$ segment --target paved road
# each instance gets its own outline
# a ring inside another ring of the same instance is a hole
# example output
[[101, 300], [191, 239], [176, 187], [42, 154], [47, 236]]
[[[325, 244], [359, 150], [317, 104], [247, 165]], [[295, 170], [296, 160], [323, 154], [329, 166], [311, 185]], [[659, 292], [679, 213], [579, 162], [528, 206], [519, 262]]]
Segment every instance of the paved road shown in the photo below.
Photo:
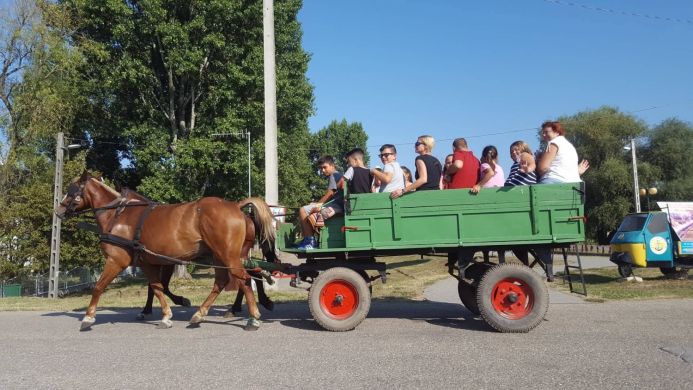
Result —
[[[243, 332], [241, 320], [225, 320], [219, 316], [212, 316], [198, 329], [185, 328], [192, 311], [175, 307], [174, 329], [159, 330], [151, 323], [134, 322], [136, 310], [100, 311], [93, 331], [77, 332], [82, 313], [68, 312], [0, 312], [0, 388], [75, 388], [86, 389], [145, 388], [358, 388], [610, 388], [648, 388], [693, 389], [693, 365], [682, 360], [675, 348], [693, 348], [693, 299], [596, 304], [552, 304], [545, 322], [529, 334], [502, 334], [494, 332], [458, 304], [424, 301], [374, 301], [369, 318], [352, 332], [334, 333], [323, 331], [314, 324], [305, 304], [279, 304], [273, 313], [266, 313], [262, 327], [258, 332]], [[675, 354], [665, 352], [661, 348], [673, 348]]]

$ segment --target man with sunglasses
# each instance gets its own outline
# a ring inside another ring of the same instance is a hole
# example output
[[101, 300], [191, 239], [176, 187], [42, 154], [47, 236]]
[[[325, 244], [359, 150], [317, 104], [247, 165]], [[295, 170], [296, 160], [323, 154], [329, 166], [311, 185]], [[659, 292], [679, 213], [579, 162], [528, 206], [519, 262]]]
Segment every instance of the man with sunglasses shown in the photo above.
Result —
[[403, 189], [405, 185], [404, 182], [404, 175], [400, 165], [396, 160], [396, 149], [394, 145], [390, 144], [385, 144], [380, 147], [380, 158], [384, 166], [381, 172], [375, 168], [371, 169], [371, 173], [376, 179], [380, 180], [381, 185], [377, 192], [391, 192]]

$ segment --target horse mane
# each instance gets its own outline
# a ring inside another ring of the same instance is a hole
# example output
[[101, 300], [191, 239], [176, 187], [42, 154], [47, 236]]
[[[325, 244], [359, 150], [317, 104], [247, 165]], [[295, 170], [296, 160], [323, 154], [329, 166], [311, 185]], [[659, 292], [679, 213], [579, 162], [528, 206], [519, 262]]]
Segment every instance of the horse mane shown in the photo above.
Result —
[[89, 178], [92, 180], [93, 180], [99, 185], [104, 188], [112, 194], [116, 196], [116, 197], [120, 197], [120, 194], [115, 190], [96, 178], [94, 177]]

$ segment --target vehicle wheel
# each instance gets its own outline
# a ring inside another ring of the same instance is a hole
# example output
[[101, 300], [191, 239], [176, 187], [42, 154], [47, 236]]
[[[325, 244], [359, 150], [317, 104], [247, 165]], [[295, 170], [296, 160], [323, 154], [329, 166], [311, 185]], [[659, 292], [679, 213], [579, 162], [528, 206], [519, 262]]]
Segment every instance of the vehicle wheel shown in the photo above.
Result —
[[618, 272], [621, 277], [625, 278], [629, 277], [633, 275], [632, 265], [630, 264], [619, 264], [618, 267]]
[[316, 278], [309, 292], [309, 307], [312, 315], [316, 322], [326, 330], [338, 332], [352, 330], [365, 319], [370, 309], [371, 299], [367, 284], [362, 275], [348, 268], [336, 267], [323, 272]]
[[524, 265], [513, 263], [505, 263], [494, 267], [485, 273], [479, 284], [477, 291], [477, 302], [481, 315], [486, 322], [495, 329], [504, 333], [522, 333], [527, 332], [539, 325], [547, 312], [549, 303], [548, 290], [545, 284], [539, 275]]
[[458, 293], [463, 305], [471, 312], [476, 315], [480, 315], [479, 308], [477, 302], [477, 292], [478, 284], [474, 282], [469, 282], [461, 278], [458, 283]]
[[675, 267], [661, 267], [659, 268], [663, 275], [668, 278], [680, 280], [686, 280], [688, 277], [688, 270], [686, 269], [678, 269]]
[[488, 263], [476, 262], [467, 267], [464, 271], [464, 278], [475, 281], [478, 285], [478, 282], [488, 270], [490, 270], [496, 264]]

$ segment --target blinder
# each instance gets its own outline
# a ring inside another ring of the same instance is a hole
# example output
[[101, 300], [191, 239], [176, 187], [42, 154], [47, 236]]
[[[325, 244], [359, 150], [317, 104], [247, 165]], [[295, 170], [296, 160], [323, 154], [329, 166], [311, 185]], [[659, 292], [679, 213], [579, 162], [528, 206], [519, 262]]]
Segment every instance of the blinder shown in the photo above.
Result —
[[80, 201], [83, 196], [82, 193], [84, 188], [84, 184], [78, 184], [74, 182], [69, 185], [66, 195], [66, 198], [69, 198], [69, 202], [67, 205], [62, 202], [59, 204], [65, 208], [64, 216], [67, 217], [75, 213], [76, 203]]

